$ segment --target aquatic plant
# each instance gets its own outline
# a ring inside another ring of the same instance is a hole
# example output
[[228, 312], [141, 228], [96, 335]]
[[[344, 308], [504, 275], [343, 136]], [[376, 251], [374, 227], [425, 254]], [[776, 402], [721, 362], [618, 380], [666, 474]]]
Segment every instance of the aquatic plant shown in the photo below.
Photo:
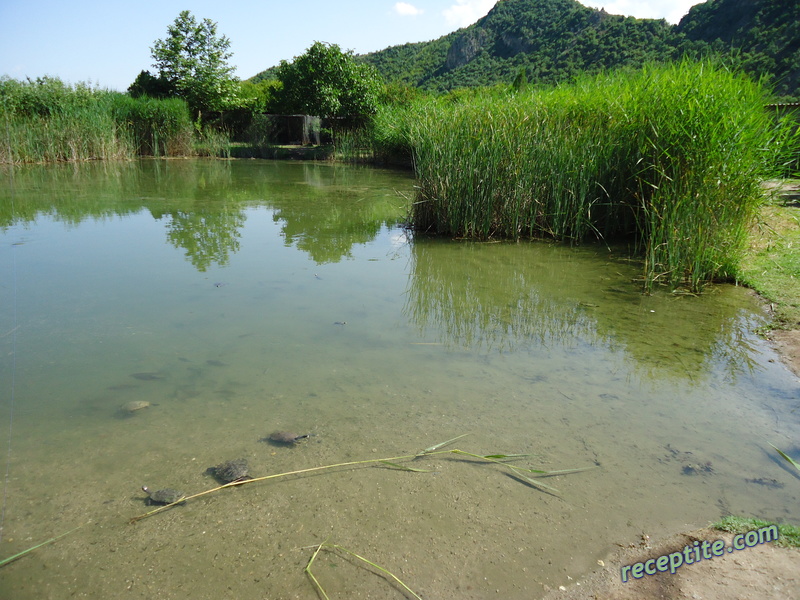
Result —
[[660, 282], [697, 289], [708, 279], [734, 277], [744, 249], [745, 235], [762, 198], [760, 183], [775, 172], [790, 145], [797, 144], [789, 126], [764, 110], [769, 91], [761, 84], [713, 63], [684, 61], [676, 64], [652, 65], [638, 71], [623, 71], [582, 78], [570, 85], [513, 94], [497, 90], [423, 100], [376, 117], [381, 129], [395, 133], [387, 139], [403, 140], [412, 151], [419, 187], [410, 218], [416, 231], [477, 239], [549, 237], [575, 243], [591, 238], [633, 237], [645, 264], [643, 277], [646, 288]]
[[92, 87], [88, 84], [66, 85], [60, 79], [47, 77], [25, 82], [3, 77], [0, 82], [0, 163], [49, 162], [103, 158], [123, 158], [131, 155], [131, 149], [123, 138], [117, 136], [117, 125], [113, 118], [111, 107], [114, 93]]
[[78, 530], [88, 523], [84, 523], [66, 532], [51, 538], [45, 541], [31, 547], [23, 551], [6, 558], [0, 561], [0, 568], [26, 555], [39, 548], [57, 541]]
[[770, 444], [778, 453], [783, 459], [793, 466], [800, 472], [800, 464], [788, 455], [779, 449], [775, 445]]
[[208, 126], [198, 127], [192, 147], [192, 153], [198, 156], [228, 158], [231, 156], [231, 144], [229, 135], [224, 131]]

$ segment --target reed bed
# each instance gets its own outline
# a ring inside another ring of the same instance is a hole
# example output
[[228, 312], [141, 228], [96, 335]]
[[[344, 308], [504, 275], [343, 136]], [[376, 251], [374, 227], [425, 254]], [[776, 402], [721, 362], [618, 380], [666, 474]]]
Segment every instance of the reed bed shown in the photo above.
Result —
[[765, 111], [768, 95], [765, 86], [713, 63], [687, 61], [666, 65], [652, 65], [635, 72], [618, 72], [583, 78], [570, 85], [513, 94], [495, 89], [471, 95], [423, 99], [406, 108], [380, 112], [375, 126], [384, 132], [384, 143], [405, 144], [412, 154], [419, 187], [410, 218], [415, 230], [456, 237], [514, 239], [548, 237], [575, 243], [590, 239], [633, 238], [644, 261], [643, 279], [647, 288], [661, 282], [698, 290], [706, 280], [733, 278], [744, 250], [745, 234], [761, 202], [760, 182], [772, 176], [798, 149], [790, 125]]
[[149, 98], [145, 96], [136, 98], [121, 94], [114, 97], [112, 113], [115, 121], [120, 126], [120, 133], [132, 147], [134, 154], [144, 156], [178, 156], [191, 154], [194, 126], [190, 118], [187, 104], [181, 99], [176, 98], [160, 99]]
[[32, 162], [49, 162], [103, 158], [118, 158], [130, 155], [130, 149], [125, 141], [116, 135], [117, 127], [110, 109], [111, 103], [111, 93], [82, 84], [69, 87], [58, 79], [48, 78], [24, 82], [3, 78], [0, 82], [0, 162], [7, 163]]

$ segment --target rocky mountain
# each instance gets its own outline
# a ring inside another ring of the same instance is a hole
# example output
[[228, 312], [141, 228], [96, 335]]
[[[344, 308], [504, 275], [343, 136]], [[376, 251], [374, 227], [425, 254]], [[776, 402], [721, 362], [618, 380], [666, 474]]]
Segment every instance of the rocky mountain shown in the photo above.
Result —
[[[687, 54], [694, 56], [714, 53], [758, 76], [770, 77], [777, 93], [785, 97], [797, 97], [800, 76], [800, 0], [711, 0], [694, 6], [677, 26], [663, 20], [641, 19], [616, 15], [584, 6], [576, 0], [499, 0], [487, 15], [472, 25], [432, 41], [395, 46], [358, 57], [377, 68], [386, 80], [439, 92], [464, 87], [509, 83], [522, 72], [529, 82], [550, 84], [568, 80], [581, 73], [628, 67], [635, 68], [649, 61], [673, 60]], [[272, 69], [256, 76], [254, 80], [271, 77]]]
[[528, 80], [544, 83], [562, 81], [582, 72], [625, 66], [637, 66], [648, 60], [659, 60], [672, 56], [678, 39], [675, 29], [664, 20], [651, 20], [611, 15], [603, 11], [585, 7], [575, 0], [500, 0], [486, 16], [470, 26], [433, 41], [393, 47], [363, 56], [364, 60], [374, 65], [385, 78], [430, 90], [443, 91], [458, 87], [492, 84], [501, 81], [510, 82], [523, 69]]

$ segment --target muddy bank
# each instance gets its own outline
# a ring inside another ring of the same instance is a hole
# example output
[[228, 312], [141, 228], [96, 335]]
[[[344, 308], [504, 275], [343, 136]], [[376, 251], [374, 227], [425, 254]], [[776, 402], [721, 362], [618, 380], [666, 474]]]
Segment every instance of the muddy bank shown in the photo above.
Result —
[[598, 570], [566, 589], [551, 591], [544, 600], [635, 600], [648, 598], [666, 600], [690, 598], [701, 598], [705, 600], [726, 600], [732, 598], [752, 600], [796, 598], [800, 585], [800, 549], [775, 547], [771, 542], [756, 546], [692, 564], [680, 566], [674, 575], [668, 571], [622, 582], [621, 567], [683, 550], [697, 542], [724, 540], [726, 548], [730, 547], [734, 535], [707, 528], [672, 536], [654, 543], [649, 540], [638, 540], [630, 547], [622, 548], [602, 562]]
[[776, 330], [770, 333], [770, 337], [783, 361], [794, 374], [800, 377], [800, 329], [792, 330]]

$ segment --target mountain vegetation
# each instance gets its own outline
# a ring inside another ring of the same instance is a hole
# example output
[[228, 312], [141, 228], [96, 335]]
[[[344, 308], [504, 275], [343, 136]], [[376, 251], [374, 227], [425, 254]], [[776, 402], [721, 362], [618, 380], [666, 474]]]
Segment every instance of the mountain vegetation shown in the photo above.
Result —
[[[716, 54], [757, 77], [769, 76], [778, 96], [797, 97], [800, 72], [800, 2], [784, 0], [711, 0], [693, 7], [677, 26], [666, 21], [619, 16], [584, 6], [576, 0], [499, 0], [489, 13], [474, 24], [432, 41], [399, 45], [358, 57], [363, 61], [374, 66], [387, 82], [401, 84], [435, 92], [513, 82], [521, 74], [532, 84], [550, 84], [573, 80], [580, 73], [595, 73], [618, 68], [636, 68], [653, 61], [670, 61], [687, 55], [694, 57]], [[269, 69], [253, 77], [254, 81], [275, 78], [275, 69]]]
[[695, 44], [701, 48], [706, 47], [720, 54], [729, 51], [739, 53], [742, 69], [754, 75], [767, 75], [772, 77], [771, 85], [779, 96], [798, 98], [800, 79], [800, 2], [783, 0], [710, 0], [702, 4], [695, 5], [675, 28], [685, 47]]
[[390, 81], [398, 81], [433, 91], [444, 91], [460, 87], [471, 87], [501, 82], [510, 83], [522, 69], [528, 80], [537, 83], [553, 83], [571, 78], [582, 72], [597, 72], [608, 68], [628, 66], [637, 67], [649, 61], [660, 60], [673, 54], [677, 39], [673, 28], [665, 20], [644, 20], [607, 14], [603, 11], [588, 8], [573, 0], [500, 0], [487, 16], [473, 25], [431, 42], [398, 46], [364, 56], [365, 61], [372, 64]]

